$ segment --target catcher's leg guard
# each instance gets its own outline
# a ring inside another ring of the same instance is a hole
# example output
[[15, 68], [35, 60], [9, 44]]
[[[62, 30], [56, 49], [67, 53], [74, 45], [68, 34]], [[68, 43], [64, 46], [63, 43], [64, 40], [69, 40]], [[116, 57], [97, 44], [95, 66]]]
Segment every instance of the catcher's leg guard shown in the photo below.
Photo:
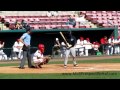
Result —
[[42, 68], [41, 64], [37, 65], [40, 67], [38, 68]]
[[37, 63], [35, 63], [35, 67], [38, 68], [39, 68], [39, 64]]

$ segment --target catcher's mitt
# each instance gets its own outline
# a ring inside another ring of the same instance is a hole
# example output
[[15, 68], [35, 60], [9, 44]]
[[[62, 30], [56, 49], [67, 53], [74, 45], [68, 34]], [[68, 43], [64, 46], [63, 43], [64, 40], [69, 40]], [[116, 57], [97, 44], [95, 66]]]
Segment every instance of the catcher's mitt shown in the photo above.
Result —
[[45, 61], [44, 64], [46, 64], [50, 61], [51, 57], [45, 57]]

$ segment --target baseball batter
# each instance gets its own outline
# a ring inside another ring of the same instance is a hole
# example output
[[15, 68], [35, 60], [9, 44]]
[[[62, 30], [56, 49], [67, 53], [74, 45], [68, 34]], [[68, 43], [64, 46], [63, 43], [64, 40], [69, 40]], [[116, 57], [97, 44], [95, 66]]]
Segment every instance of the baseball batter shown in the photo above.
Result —
[[70, 32], [68, 36], [67, 41], [70, 45], [73, 45], [69, 48], [66, 47], [64, 61], [64, 65], [65, 69], [67, 66], [68, 58], [70, 53], [71, 53], [73, 60], [73, 66], [78, 66], [75, 59], [76, 55], [75, 47], [74, 47], [76, 43], [76, 39], [75, 36], [73, 36], [71, 32]]

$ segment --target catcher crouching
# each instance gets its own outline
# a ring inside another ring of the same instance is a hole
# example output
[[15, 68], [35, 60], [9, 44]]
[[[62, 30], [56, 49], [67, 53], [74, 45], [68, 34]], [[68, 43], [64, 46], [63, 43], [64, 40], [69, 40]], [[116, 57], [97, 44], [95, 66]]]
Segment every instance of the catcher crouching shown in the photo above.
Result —
[[47, 64], [51, 58], [48, 56], [49, 57], [44, 57], [43, 52], [44, 54], [44, 48], [45, 50], [44, 44], [39, 44], [38, 46], [38, 50], [34, 53], [33, 60], [34, 63], [36, 68], [42, 68], [41, 65]]

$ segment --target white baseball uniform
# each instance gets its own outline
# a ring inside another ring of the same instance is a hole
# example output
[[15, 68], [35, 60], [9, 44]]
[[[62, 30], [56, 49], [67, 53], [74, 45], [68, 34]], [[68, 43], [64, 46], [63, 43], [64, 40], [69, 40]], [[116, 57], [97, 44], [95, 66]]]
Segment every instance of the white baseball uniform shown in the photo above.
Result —
[[[13, 46], [13, 52], [18, 52], [18, 58], [22, 58], [22, 50], [23, 52], [22, 48], [24, 44], [21, 42], [17, 43], [19, 42], [16, 41]], [[18, 48], [19, 47], [21, 48]]]
[[84, 45], [84, 41], [80, 41], [80, 39], [78, 39], [76, 44], [75, 47], [77, 51], [77, 48], [81, 48], [79, 49], [80, 53], [80, 57], [82, 55], [84, 55], [84, 51], [85, 47]]
[[61, 48], [60, 46], [61, 53], [61, 57], [64, 57], [65, 56], [66, 46], [64, 42], [61, 42]]
[[114, 41], [115, 45], [114, 49], [115, 48], [114, 52], [115, 54], [119, 54], [120, 50], [119, 51], [120, 48], [118, 44], [119, 42], [120, 44], [120, 40], [118, 39], [115, 39]]
[[[4, 59], [7, 60], [7, 56], [3, 51], [1, 48], [0, 53], [0, 60]], [[4, 47], [2, 46], [4, 45], [0, 44], [0, 48]]]
[[[113, 53], [113, 49], [114, 49], [112, 45], [110, 45], [108, 46], [107, 55], [111, 55], [110, 54], [112, 55]], [[109, 45], [110, 44], [114, 43], [114, 38], [113, 41], [110, 37], [108, 40]]]
[[120, 37], [118, 40], [118, 48], [119, 50], [118, 49], [119, 53], [117, 54], [120, 54]]
[[84, 42], [85, 52], [85, 56], [88, 56], [88, 50], [91, 49], [92, 49], [91, 43], [89, 41], [85, 40], [82, 42]]
[[44, 61], [43, 57], [44, 57], [40, 50], [38, 50], [34, 53], [33, 58], [33, 62], [36, 63], [42, 63]]

